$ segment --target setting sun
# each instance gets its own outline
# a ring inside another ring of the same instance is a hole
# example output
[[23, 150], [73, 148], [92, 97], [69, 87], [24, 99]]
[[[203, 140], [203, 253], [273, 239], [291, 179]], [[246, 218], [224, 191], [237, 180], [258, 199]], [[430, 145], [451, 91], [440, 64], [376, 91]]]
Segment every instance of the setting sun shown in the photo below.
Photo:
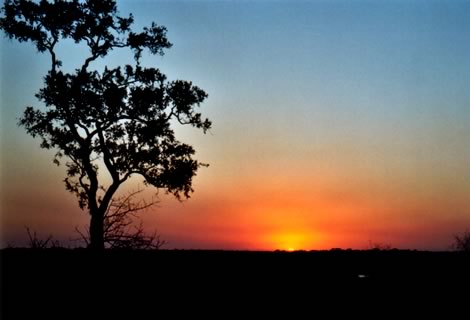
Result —
[[289, 251], [304, 250], [310, 250], [315, 247], [315, 241], [314, 237], [310, 234], [299, 232], [290, 232], [286, 233], [274, 234], [273, 239], [272, 249], [276, 249]]

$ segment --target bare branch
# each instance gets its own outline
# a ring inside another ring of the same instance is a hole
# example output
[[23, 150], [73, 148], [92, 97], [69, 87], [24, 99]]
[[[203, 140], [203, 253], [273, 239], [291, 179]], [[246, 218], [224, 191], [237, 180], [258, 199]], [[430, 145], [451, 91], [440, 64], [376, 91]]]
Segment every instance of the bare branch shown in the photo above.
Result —
[[54, 240], [53, 239], [52, 235], [50, 235], [44, 240], [38, 238], [36, 231], [32, 232], [31, 231], [29, 227], [25, 227], [28, 235], [29, 241], [29, 248], [34, 249], [56, 248], [60, 246], [60, 244], [58, 241]]
[[78, 239], [73, 239], [77, 241], [82, 241], [84, 242], [86, 247], [88, 247], [90, 243], [89, 238], [90, 240], [90, 236], [88, 231], [85, 232], [87, 233], [82, 232], [78, 227], [75, 227], [75, 231], [79, 234], [80, 238]]
[[[134, 199], [143, 192], [142, 188], [135, 191], [131, 191], [126, 195], [112, 200], [109, 205], [104, 217], [104, 239], [106, 247], [116, 249], [158, 249], [165, 245], [166, 241], [162, 240], [160, 236], [156, 231], [152, 233], [146, 233], [142, 222], [139, 218], [140, 213], [156, 205], [159, 202], [153, 198], [149, 201]], [[89, 233], [84, 233], [75, 227], [76, 232], [81, 236], [78, 240], [84, 241], [87, 246], [90, 242], [90, 237]]]

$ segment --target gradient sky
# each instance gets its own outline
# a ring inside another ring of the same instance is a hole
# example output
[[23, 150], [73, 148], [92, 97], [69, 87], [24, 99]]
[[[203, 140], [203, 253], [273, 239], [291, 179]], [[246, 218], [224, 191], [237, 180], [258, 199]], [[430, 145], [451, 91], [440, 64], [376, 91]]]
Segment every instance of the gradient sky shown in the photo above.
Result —
[[[160, 206], [143, 214], [149, 232], [156, 228], [169, 243], [167, 248], [290, 249], [366, 248], [370, 242], [390, 244], [395, 247], [437, 250], [448, 249], [454, 234], [470, 227], [470, 1], [122, 1], [117, 3], [121, 14], [134, 13], [137, 28], [154, 21], [166, 26], [173, 46], [164, 57], [144, 57], [146, 64], [160, 67], [169, 78], [191, 80], [210, 94], [201, 111], [214, 122], [213, 129], [206, 135], [188, 128], [178, 128], [179, 139], [195, 146], [198, 160], [209, 163], [210, 167], [201, 169], [194, 183], [195, 192], [190, 200], [180, 203], [160, 192]], [[2, 244], [19, 244], [26, 238], [25, 225], [37, 230], [40, 236], [51, 234], [62, 241], [78, 237], [73, 228], [87, 224], [87, 213], [79, 210], [74, 196], [66, 192], [63, 184], [64, 168], [51, 164], [53, 153], [39, 149], [39, 141], [30, 137], [15, 123], [26, 105], [40, 106], [34, 97], [49, 66], [49, 56], [37, 54], [33, 46], [1, 38], [1, 126], [0, 199]], [[66, 43], [60, 50], [66, 69], [79, 65], [84, 51]], [[106, 63], [113, 65], [127, 63], [130, 55], [115, 51]], [[134, 189], [142, 182], [135, 178], [122, 191]]]

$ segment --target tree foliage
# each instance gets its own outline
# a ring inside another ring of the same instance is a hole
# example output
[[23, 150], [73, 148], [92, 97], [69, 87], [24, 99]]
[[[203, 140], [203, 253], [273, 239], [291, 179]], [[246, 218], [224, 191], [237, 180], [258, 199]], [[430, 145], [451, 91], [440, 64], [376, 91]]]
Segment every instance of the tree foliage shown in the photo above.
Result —
[[[38, 51], [49, 53], [51, 60], [51, 67], [44, 79], [44, 86], [35, 96], [46, 106], [42, 108], [27, 107], [19, 122], [31, 136], [41, 138], [41, 148], [56, 150], [54, 161], [58, 166], [64, 157], [67, 175], [64, 181], [67, 190], [78, 196], [80, 208], [89, 210], [91, 217], [90, 232], [92, 246], [103, 247], [103, 219], [118, 188], [133, 175], [142, 175], [146, 184], [164, 189], [178, 198], [189, 197], [192, 191], [192, 180], [201, 164], [193, 158], [194, 148], [177, 140], [173, 128], [175, 123], [192, 126], [207, 131], [212, 124], [195, 109], [207, 98], [207, 93], [187, 80], [169, 81], [158, 68], [141, 65], [141, 57], [145, 50], [154, 55], [162, 55], [171, 45], [166, 36], [166, 28], [153, 23], [139, 32], [132, 31], [133, 16], [119, 17], [115, 0], [55, 1], [6, 0], [3, 7], [0, 27], [9, 38], [24, 42], [33, 42]], [[57, 53], [58, 44], [65, 39], [73, 40], [77, 45], [85, 45], [90, 53], [72, 73], [65, 72]], [[103, 59], [114, 49], [126, 49], [134, 51], [134, 61], [124, 66], [95, 70], [90, 67], [96, 60]], [[107, 186], [100, 184], [98, 170], [107, 170], [113, 181]]]

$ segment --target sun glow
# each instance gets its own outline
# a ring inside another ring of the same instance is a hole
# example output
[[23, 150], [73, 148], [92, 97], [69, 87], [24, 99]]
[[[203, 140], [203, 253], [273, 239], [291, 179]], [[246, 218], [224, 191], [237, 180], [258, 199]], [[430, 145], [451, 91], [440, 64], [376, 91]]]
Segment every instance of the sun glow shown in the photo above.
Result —
[[308, 250], [312, 249], [315, 245], [316, 241], [315, 237], [309, 233], [297, 232], [289, 232], [285, 233], [281, 233], [273, 235], [272, 238], [273, 248], [281, 250], [285, 250], [290, 252], [298, 250]]

